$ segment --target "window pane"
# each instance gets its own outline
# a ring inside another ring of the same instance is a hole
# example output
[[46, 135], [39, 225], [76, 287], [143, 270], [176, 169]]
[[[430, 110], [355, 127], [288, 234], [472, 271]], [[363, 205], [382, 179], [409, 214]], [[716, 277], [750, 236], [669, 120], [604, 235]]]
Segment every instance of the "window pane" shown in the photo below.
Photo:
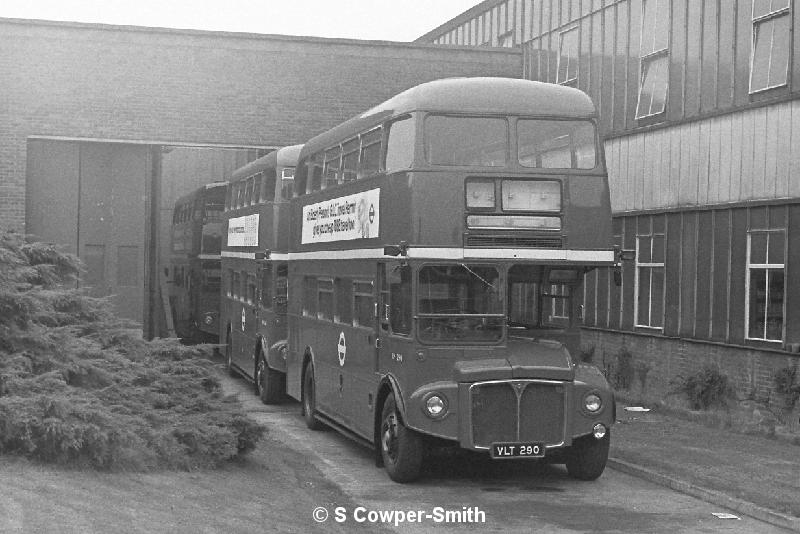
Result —
[[261, 272], [261, 307], [268, 309], [272, 307], [272, 265], [266, 265]]
[[651, 263], [651, 247], [652, 237], [638, 237], [638, 263]]
[[336, 313], [334, 319], [337, 322], [345, 324], [352, 324], [352, 313], [353, 299], [352, 284], [349, 280], [341, 279], [336, 279]]
[[578, 61], [578, 32], [576, 28], [560, 34], [560, 50], [558, 64], [557, 83], [561, 83], [572, 80], [577, 79]]
[[415, 137], [414, 132], [415, 127], [413, 119], [409, 118], [392, 123], [389, 130], [386, 155], [386, 172], [392, 172], [409, 169], [413, 162]]
[[767, 288], [766, 279], [767, 269], [750, 269], [750, 276], [749, 307], [749, 318], [748, 337], [753, 338], [763, 339], [765, 334], [765, 322], [766, 294]]
[[663, 112], [665, 108], [666, 100], [668, 77], [668, 62], [669, 60], [667, 56], [659, 56], [642, 61], [642, 79], [636, 117], [645, 117]]
[[354, 300], [354, 320], [353, 322], [354, 326], [360, 326], [371, 327], [373, 319], [373, 301], [372, 296], [360, 295], [355, 295]]
[[333, 320], [333, 315], [334, 302], [333, 295], [333, 280], [318, 280], [318, 303], [317, 318], [325, 320]]
[[663, 311], [664, 279], [664, 268], [653, 268], [651, 274], [651, 309], [650, 326], [657, 327], [663, 327]]
[[664, 250], [665, 240], [663, 235], [653, 235], [652, 258], [651, 262], [655, 263], [659, 263], [663, 264], [665, 260], [665, 255]]
[[403, 266], [391, 274], [392, 278], [390, 282], [390, 301], [391, 305], [390, 316], [391, 329], [393, 333], [404, 334], [409, 334], [411, 330], [412, 320], [411, 268], [408, 266]]
[[518, 155], [520, 164], [527, 167], [556, 168], [573, 168], [590, 169], [596, 167], [595, 140], [595, 127], [590, 121], [546, 120], [535, 120], [523, 119], [518, 122], [518, 129], [517, 133], [519, 146]]
[[358, 163], [359, 151], [359, 139], [355, 139], [348, 142], [343, 145], [342, 172], [342, 181], [345, 182], [351, 181], [356, 179], [356, 175]]
[[773, 232], [769, 234], [768, 243], [769, 243], [768, 252], [769, 256], [767, 261], [771, 264], [785, 264], [784, 255], [784, 232]]
[[308, 184], [308, 192], [319, 191], [321, 187], [323, 170], [323, 162], [324, 156], [321, 152], [314, 155], [309, 163], [309, 174], [311, 178]]
[[274, 169], [268, 169], [262, 173], [260, 202], [271, 202], [275, 200], [276, 178], [276, 173]]
[[325, 162], [323, 176], [323, 189], [336, 185], [338, 182], [339, 167], [341, 151], [339, 147], [329, 150], [325, 153]]
[[503, 119], [493, 118], [481, 118], [430, 116], [425, 123], [425, 141], [427, 161], [435, 165], [492, 166], [505, 166], [508, 148], [507, 122]]
[[766, 254], [768, 234], [764, 233], [752, 233], [751, 235], [750, 264], [762, 264], [766, 263]]
[[642, 42], [640, 55], [644, 56], [668, 47], [669, 13], [669, 4], [668, 0], [645, 0], [644, 7], [644, 16], [642, 22]]
[[638, 311], [637, 324], [646, 326], [649, 325], [650, 309], [650, 280], [651, 268], [641, 267], [639, 269]]
[[311, 277], [306, 277], [304, 280], [303, 295], [303, 314], [309, 316], [316, 316], [316, 300], [317, 296], [316, 291], [316, 279]]
[[773, 340], [782, 340], [783, 334], [783, 306], [784, 284], [784, 274], [782, 270], [770, 270], [768, 274], [769, 276], [769, 284], [766, 333], [766, 338]]
[[786, 84], [787, 80], [788, 64], [789, 54], [791, 49], [790, 30], [790, 17], [786, 15], [774, 19], [771, 51], [772, 49], [769, 72], [769, 86], [772, 87]]

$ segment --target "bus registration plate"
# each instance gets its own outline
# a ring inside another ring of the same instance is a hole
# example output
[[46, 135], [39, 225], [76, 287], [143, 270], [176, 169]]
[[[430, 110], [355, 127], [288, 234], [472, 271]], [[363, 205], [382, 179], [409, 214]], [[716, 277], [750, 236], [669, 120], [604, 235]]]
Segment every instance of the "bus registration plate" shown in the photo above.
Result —
[[543, 443], [534, 442], [528, 443], [506, 442], [492, 443], [490, 450], [491, 458], [495, 459], [518, 458], [541, 458], [545, 456], [545, 447]]

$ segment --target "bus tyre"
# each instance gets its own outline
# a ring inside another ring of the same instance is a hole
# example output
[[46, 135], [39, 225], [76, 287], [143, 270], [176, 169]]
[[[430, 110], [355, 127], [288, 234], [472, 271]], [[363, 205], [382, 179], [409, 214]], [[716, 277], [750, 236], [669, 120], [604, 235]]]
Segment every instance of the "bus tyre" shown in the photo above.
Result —
[[264, 404], [273, 404], [277, 403], [282, 399], [283, 393], [283, 374], [269, 367], [263, 354], [259, 354], [258, 361], [255, 373], [255, 387], [256, 393]]
[[231, 377], [238, 377], [233, 367], [232, 358], [233, 347], [232, 349], [232, 341], [229, 333], [226, 341], [225, 354], [226, 362], [226, 366], [228, 373]]
[[610, 441], [610, 429], [603, 438], [598, 440], [594, 436], [590, 435], [584, 436], [574, 440], [572, 446], [565, 450], [565, 460], [567, 471], [571, 477], [582, 480], [595, 480], [602, 474], [606, 465], [608, 457]]
[[388, 395], [384, 403], [382, 411], [380, 433], [380, 450], [383, 463], [389, 476], [393, 481], [402, 483], [416, 480], [420, 476], [423, 456], [423, 445], [421, 435], [406, 427], [400, 419], [393, 393]]
[[307, 427], [312, 430], [320, 430], [322, 426], [315, 416], [315, 381], [313, 364], [309, 363], [306, 367], [303, 377], [302, 402], [302, 413]]

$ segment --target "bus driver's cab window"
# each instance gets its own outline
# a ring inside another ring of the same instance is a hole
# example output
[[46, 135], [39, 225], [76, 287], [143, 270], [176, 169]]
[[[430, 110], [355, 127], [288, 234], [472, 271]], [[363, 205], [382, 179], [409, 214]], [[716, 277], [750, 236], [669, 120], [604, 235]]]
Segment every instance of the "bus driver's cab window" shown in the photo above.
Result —
[[412, 321], [412, 293], [411, 286], [412, 282], [411, 269], [408, 265], [398, 265], [388, 268], [388, 276], [390, 309], [389, 320], [392, 333], [396, 334], [407, 335], [411, 333]]

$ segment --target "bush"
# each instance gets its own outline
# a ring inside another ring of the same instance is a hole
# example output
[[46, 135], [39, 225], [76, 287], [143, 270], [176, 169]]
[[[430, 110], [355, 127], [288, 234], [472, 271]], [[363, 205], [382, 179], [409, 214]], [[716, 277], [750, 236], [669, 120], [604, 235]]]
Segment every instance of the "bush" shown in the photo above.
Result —
[[212, 467], [251, 451], [266, 430], [245, 416], [236, 400], [223, 396], [209, 346], [183, 346], [176, 340], [143, 341], [139, 330], [114, 317], [107, 302], [64, 287], [81, 271], [78, 259], [41, 243], [28, 243], [19, 234], [1, 233], [0, 244], [0, 453], [17, 454], [42, 461], [107, 469], [146, 470], [161, 468], [182, 468]]
[[788, 366], [777, 371], [774, 377], [774, 381], [777, 392], [785, 396], [785, 408], [792, 410], [795, 406], [800, 398], [800, 383], [797, 379], [797, 368], [793, 366]]
[[729, 400], [735, 398], [735, 389], [730, 383], [728, 377], [720, 372], [715, 366], [706, 366], [701, 370], [687, 377], [679, 376], [672, 381], [676, 390], [687, 395], [691, 408], [697, 410], [710, 408], [716, 406], [725, 406]]

